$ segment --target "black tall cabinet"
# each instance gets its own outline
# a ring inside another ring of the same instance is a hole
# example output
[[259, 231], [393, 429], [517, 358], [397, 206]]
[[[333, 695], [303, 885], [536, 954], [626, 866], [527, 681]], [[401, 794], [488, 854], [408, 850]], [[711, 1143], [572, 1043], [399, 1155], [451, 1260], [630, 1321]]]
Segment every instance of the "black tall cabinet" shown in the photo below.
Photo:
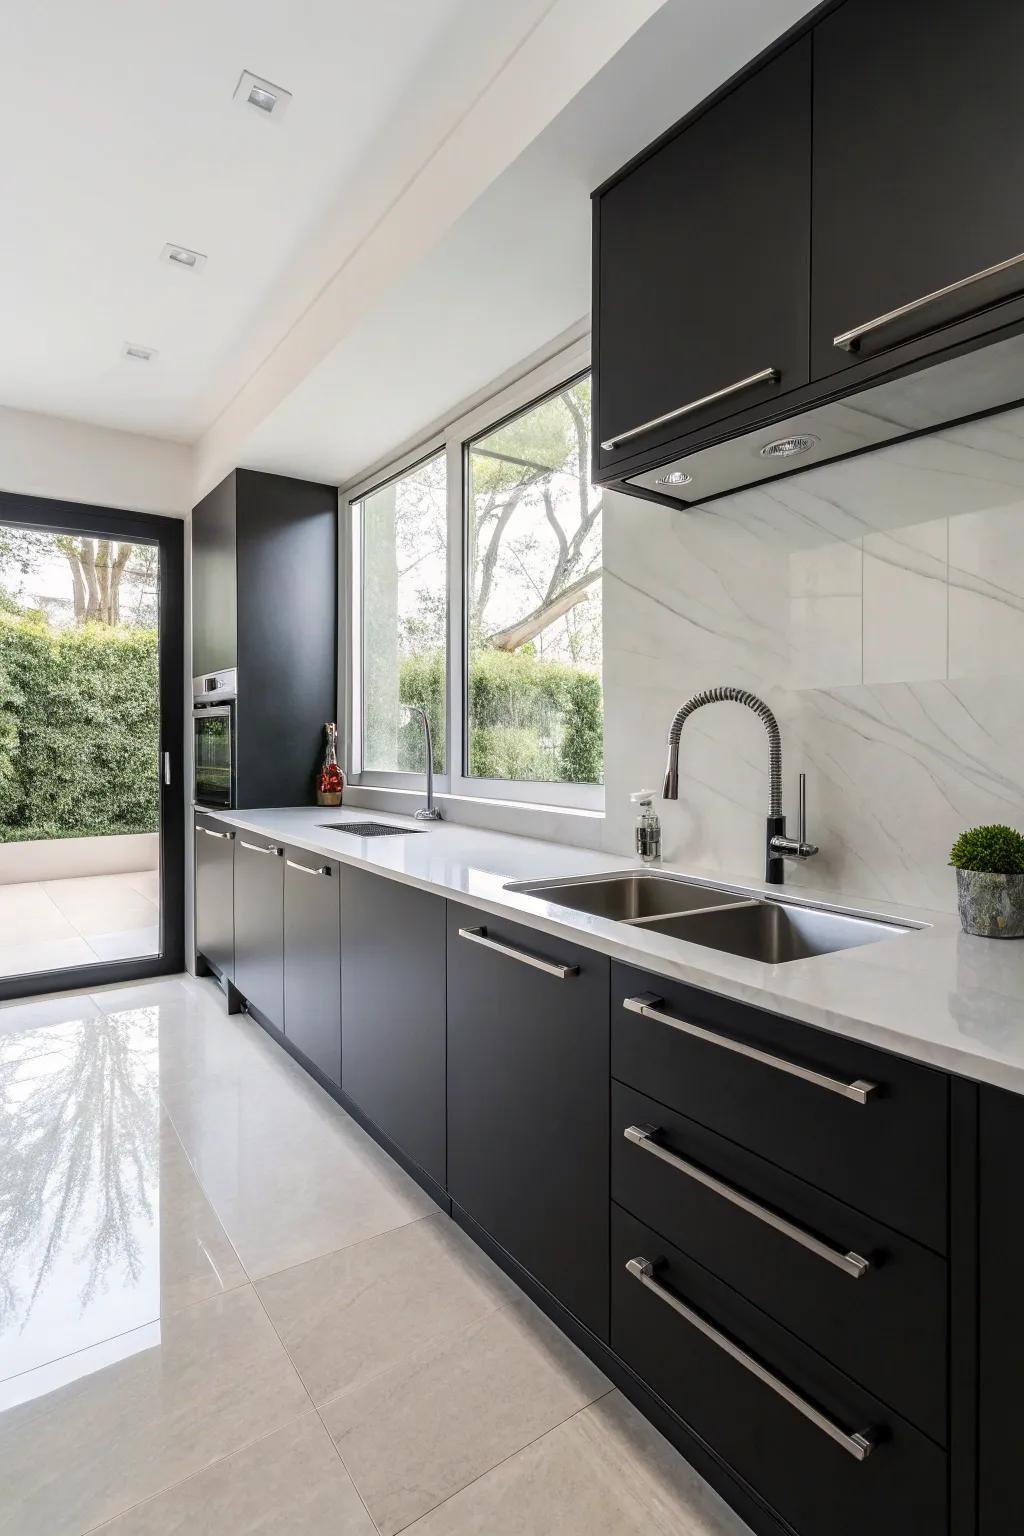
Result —
[[236, 741], [236, 804], [239, 809], [309, 803], [321, 746], [323, 724], [336, 716], [337, 552], [337, 487], [238, 468], [205, 497], [192, 513], [192, 677], [237, 667]]

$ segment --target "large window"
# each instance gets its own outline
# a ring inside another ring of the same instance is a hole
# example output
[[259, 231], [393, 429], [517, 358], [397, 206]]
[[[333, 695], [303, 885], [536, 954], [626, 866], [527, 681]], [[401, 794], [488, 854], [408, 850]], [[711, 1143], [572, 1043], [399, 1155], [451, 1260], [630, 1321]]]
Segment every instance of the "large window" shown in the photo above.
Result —
[[591, 387], [582, 344], [453, 424], [436, 441], [429, 453], [356, 491], [350, 503], [353, 607], [350, 728], [351, 766], [363, 783], [415, 788], [424, 771], [422, 727], [403, 706], [416, 703], [427, 709], [434, 734], [434, 767], [441, 791], [595, 809], [603, 803], [601, 495], [590, 483]]

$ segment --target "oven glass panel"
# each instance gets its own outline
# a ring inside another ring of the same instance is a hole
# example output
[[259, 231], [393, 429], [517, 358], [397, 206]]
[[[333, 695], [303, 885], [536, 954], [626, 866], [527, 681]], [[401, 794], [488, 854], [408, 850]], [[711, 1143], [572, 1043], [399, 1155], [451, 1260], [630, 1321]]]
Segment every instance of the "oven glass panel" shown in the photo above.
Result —
[[194, 799], [200, 804], [230, 808], [232, 803], [232, 715], [229, 707], [197, 711], [194, 717]]

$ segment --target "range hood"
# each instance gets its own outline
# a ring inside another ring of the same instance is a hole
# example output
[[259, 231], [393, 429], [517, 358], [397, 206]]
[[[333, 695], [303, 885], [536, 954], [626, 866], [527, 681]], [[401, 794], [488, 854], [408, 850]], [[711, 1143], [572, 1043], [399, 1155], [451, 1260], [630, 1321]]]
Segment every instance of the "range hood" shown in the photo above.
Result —
[[866, 388], [862, 391], [775, 420], [637, 474], [624, 477], [622, 488], [633, 486], [685, 507], [808, 469], [910, 436], [936, 431], [944, 426], [1021, 403], [1024, 398], [1024, 333]]

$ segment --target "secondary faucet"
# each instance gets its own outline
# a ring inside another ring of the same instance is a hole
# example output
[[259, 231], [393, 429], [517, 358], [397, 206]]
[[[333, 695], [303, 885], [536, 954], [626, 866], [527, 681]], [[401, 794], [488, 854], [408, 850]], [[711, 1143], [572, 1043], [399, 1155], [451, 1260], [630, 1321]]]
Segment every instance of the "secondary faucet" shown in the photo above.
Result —
[[735, 702], [750, 708], [764, 724], [769, 740], [769, 809], [766, 823], [765, 878], [767, 883], [783, 884], [784, 880], [784, 859], [789, 858], [804, 860], [816, 854], [819, 847], [806, 841], [806, 774], [799, 775], [798, 837], [788, 837], [782, 803], [782, 757], [781, 734], [774, 713], [764, 701], [747, 690], [727, 686], [704, 690], [694, 695], [676, 712], [668, 731], [668, 755], [663, 790], [663, 799], [678, 800], [678, 782], [679, 746], [682, 729], [686, 721], [697, 709], [712, 703]]
[[441, 811], [434, 804], [433, 761], [432, 736], [429, 720], [426, 710], [421, 705], [405, 704], [404, 708], [412, 713], [420, 716], [424, 730], [426, 762], [426, 805], [414, 813], [415, 820], [438, 821], [443, 819]]

